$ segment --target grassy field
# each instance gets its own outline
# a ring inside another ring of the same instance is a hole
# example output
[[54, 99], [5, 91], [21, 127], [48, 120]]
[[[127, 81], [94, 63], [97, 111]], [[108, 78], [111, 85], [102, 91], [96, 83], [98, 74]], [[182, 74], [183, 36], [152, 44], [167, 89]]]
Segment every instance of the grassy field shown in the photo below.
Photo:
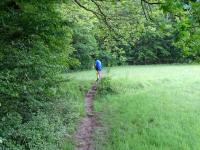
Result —
[[[99, 114], [100, 119], [102, 126], [96, 131], [94, 145], [97, 150], [162, 150], [196, 150], [200, 149], [200, 65], [153, 65], [151, 66], [137, 66], [115, 67], [110, 69], [109, 75], [112, 79], [112, 85], [117, 92], [117, 94], [110, 94], [97, 97], [95, 103], [95, 109]], [[90, 81], [95, 79], [95, 71], [86, 71], [84, 72], [75, 73], [71, 75], [78, 80]]]

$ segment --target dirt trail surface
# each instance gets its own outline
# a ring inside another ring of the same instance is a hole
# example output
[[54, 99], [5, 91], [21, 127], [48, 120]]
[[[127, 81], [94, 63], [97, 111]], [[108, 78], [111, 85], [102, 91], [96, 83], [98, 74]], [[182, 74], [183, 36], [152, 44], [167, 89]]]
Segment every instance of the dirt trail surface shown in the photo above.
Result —
[[78, 128], [75, 135], [76, 145], [76, 150], [93, 150], [92, 145], [92, 135], [93, 129], [95, 125], [95, 117], [92, 110], [93, 100], [94, 96], [96, 93], [96, 82], [92, 87], [87, 93], [85, 97], [85, 108], [86, 114], [84, 118], [80, 121]]

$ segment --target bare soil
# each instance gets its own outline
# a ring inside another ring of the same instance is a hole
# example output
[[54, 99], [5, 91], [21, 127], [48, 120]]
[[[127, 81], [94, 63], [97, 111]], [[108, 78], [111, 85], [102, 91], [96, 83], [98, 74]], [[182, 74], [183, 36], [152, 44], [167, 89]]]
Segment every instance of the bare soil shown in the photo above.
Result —
[[96, 93], [96, 82], [92, 87], [87, 93], [85, 97], [85, 109], [86, 115], [82, 119], [79, 124], [79, 125], [75, 134], [76, 148], [74, 149], [79, 150], [93, 150], [92, 145], [92, 136], [93, 130], [95, 126], [96, 122], [96, 118], [95, 115], [92, 110], [93, 104], [93, 99]]

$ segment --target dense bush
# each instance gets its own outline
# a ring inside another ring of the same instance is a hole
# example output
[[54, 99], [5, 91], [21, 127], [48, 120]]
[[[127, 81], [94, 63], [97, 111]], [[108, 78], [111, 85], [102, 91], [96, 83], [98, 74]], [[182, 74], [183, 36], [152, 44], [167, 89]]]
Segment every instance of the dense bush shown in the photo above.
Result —
[[64, 138], [66, 138], [65, 135], [73, 131], [73, 124], [79, 116], [80, 110], [82, 106], [81, 99], [83, 99], [83, 93], [80, 91], [78, 83], [68, 82], [69, 83], [64, 83], [55, 91], [60, 97], [53, 100], [53, 101], [40, 103], [40, 106], [44, 108], [36, 113], [32, 113], [29, 117], [29, 121], [23, 121], [22, 115], [18, 112], [13, 111], [6, 114], [2, 119], [0, 126], [1, 135], [3, 138], [3, 143], [4, 147], [11, 149], [31, 149], [35, 150], [42, 149], [59, 149], [62, 144]]
[[144, 34], [140, 37], [140, 38], [135, 44], [132, 51], [129, 51], [129, 58], [128, 63], [131, 64], [158, 64], [177, 63], [181, 63], [183, 60], [183, 50], [174, 46], [173, 43], [173, 35], [169, 36], [167, 36], [153, 32], [148, 32]]
[[91, 31], [86, 28], [84, 28], [80, 26], [76, 27], [74, 27], [73, 32], [73, 47], [77, 50], [75, 51], [74, 52], [73, 57], [77, 59], [80, 63], [79, 66], [75, 67], [76, 66], [71, 66], [71, 69], [91, 69], [94, 64], [94, 60], [93, 56], [95, 55], [96, 57], [98, 53], [98, 47], [97, 42], [95, 38], [93, 33], [91, 33]]
[[[63, 91], [59, 87], [63, 79], [59, 77], [59, 76], [63, 69], [70, 65], [69, 56], [74, 50], [71, 44], [72, 38], [72, 29], [66, 24], [67, 20], [64, 20], [59, 13], [58, 8], [62, 3], [58, 3], [57, 1], [24, 1], [4, 0], [0, 2], [0, 12], [1, 16], [0, 27], [0, 85], [0, 135], [2, 143], [1, 144], [6, 148], [14, 150], [21, 149], [53, 149], [59, 149], [60, 143], [64, 136], [71, 126], [79, 112], [74, 112], [76, 106], [81, 96], [78, 86], [79, 85], [67, 83], [71, 86]], [[76, 85], [77, 89], [72, 87]]]

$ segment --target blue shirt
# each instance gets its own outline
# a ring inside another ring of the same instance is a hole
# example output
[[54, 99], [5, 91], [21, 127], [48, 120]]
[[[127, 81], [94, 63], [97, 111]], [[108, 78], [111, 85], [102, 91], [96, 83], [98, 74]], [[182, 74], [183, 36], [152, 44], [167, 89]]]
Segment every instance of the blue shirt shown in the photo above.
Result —
[[98, 70], [101, 70], [102, 69], [102, 65], [100, 60], [96, 60], [95, 64], [95, 68]]

